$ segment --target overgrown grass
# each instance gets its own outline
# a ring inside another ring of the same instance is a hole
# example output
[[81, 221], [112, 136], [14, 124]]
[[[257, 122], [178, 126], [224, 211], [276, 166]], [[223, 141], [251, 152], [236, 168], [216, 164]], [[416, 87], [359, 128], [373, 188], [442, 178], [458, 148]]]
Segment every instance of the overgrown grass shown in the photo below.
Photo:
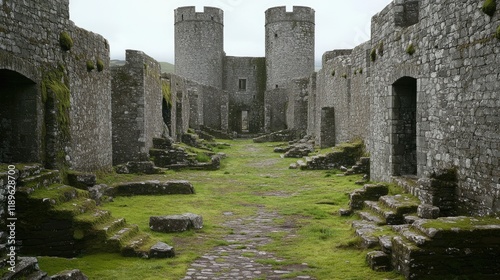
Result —
[[[259, 208], [278, 212], [282, 217], [276, 223], [295, 227], [296, 235], [286, 236], [282, 233], [267, 234], [275, 240], [261, 249], [276, 253], [280, 257], [287, 260], [283, 263], [273, 263], [273, 266], [308, 263], [310, 269], [303, 273], [321, 279], [404, 279], [393, 273], [377, 273], [370, 270], [365, 263], [366, 251], [358, 248], [359, 240], [354, 237], [351, 227], [352, 218], [339, 217], [337, 213], [340, 208], [347, 208], [349, 192], [360, 187], [354, 184], [360, 177], [336, 177], [334, 172], [289, 170], [288, 166], [297, 159], [283, 159], [273, 152], [273, 147], [267, 144], [255, 144], [248, 140], [244, 141], [225, 141], [232, 145], [223, 150], [229, 157], [222, 161], [221, 169], [217, 171], [169, 171], [165, 174], [141, 176], [131, 175], [102, 174], [98, 182], [111, 184], [122, 181], [188, 179], [195, 187], [196, 195], [118, 197], [111, 203], [105, 204], [103, 208], [112, 212], [114, 217], [125, 217], [128, 223], [137, 224], [140, 229], [173, 246], [176, 250], [177, 255], [174, 259], [162, 260], [145, 260], [137, 258], [125, 258], [115, 254], [102, 254], [83, 256], [72, 260], [44, 257], [39, 259], [41, 268], [53, 274], [65, 269], [79, 268], [91, 279], [183, 279], [188, 267], [195, 259], [216, 246], [227, 245], [223, 237], [232, 233], [231, 229], [222, 226], [225, 220], [253, 216]], [[185, 213], [190, 212], [203, 215], [204, 226], [202, 230], [183, 233], [169, 234], [151, 232], [148, 225], [150, 216]], [[225, 212], [233, 212], [232, 216], [224, 215]]]

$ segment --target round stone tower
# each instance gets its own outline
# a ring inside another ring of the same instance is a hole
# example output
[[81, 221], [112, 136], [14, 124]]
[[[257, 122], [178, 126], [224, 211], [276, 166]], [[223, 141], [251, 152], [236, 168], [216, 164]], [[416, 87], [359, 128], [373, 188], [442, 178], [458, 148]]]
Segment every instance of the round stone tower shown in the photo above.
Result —
[[211, 7], [204, 7], [204, 12], [196, 12], [195, 7], [181, 7], [175, 10], [175, 73], [181, 76], [198, 82], [207, 85], [222, 88], [223, 64], [224, 55], [223, 44], [223, 10]]
[[285, 6], [268, 9], [265, 14], [266, 18], [265, 33], [266, 31], [266, 55], [267, 77], [267, 90], [285, 87], [292, 79], [306, 77], [313, 73], [315, 68], [314, 56], [315, 52], [315, 11], [308, 7], [293, 6], [293, 12], [287, 12]]

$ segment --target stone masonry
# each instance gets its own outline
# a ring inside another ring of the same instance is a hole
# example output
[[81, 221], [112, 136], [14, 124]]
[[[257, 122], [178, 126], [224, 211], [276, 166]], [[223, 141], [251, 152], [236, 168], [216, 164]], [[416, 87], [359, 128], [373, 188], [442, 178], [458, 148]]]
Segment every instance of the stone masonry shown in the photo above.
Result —
[[336, 143], [358, 138], [364, 139], [371, 156], [371, 175], [373, 180], [390, 181], [392, 176], [408, 175], [426, 177], [443, 170], [456, 169], [458, 178], [457, 197], [458, 212], [463, 214], [482, 215], [500, 212], [500, 174], [498, 170], [500, 154], [499, 107], [498, 98], [499, 84], [500, 45], [495, 33], [500, 23], [498, 11], [491, 17], [482, 12], [483, 1], [407, 1], [399, 0], [392, 3], [372, 18], [372, 39], [349, 52], [343, 51], [325, 53], [323, 67], [311, 82], [317, 84], [315, 92], [309, 93], [315, 104], [309, 104], [310, 115], [315, 116], [314, 122], [309, 118], [308, 132], [314, 134], [321, 143], [332, 135], [323, 134], [323, 122], [331, 122], [330, 118], [323, 118], [322, 107], [327, 106], [335, 109], [335, 139]]

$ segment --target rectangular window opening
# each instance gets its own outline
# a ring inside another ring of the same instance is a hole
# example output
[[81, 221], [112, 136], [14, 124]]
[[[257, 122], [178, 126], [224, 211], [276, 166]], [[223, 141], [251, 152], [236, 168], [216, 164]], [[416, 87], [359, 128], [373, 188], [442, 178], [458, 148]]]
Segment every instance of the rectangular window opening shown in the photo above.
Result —
[[246, 91], [247, 87], [247, 80], [245, 79], [239, 79], [239, 90], [242, 91]]

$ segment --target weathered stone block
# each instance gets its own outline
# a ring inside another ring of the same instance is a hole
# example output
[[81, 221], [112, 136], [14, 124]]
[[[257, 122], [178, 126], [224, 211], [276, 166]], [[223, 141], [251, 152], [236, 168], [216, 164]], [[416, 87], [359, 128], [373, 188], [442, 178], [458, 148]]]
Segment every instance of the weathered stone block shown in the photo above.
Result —
[[369, 252], [366, 257], [366, 260], [371, 269], [375, 271], [390, 271], [391, 269], [391, 260], [389, 255], [381, 251], [372, 251], [374, 252]]
[[154, 216], [150, 217], [149, 227], [154, 231], [170, 233], [171, 232], [182, 232], [191, 229], [201, 229], [203, 226], [202, 216], [190, 213], [180, 215], [160, 216]]
[[175, 251], [173, 247], [167, 244], [162, 242], [158, 242], [150, 248], [149, 254], [149, 258], [171, 258], [175, 257]]
[[64, 271], [55, 275], [50, 278], [53, 280], [88, 280], [88, 277], [83, 274], [80, 270], [76, 269], [68, 271]]
[[190, 182], [181, 180], [177, 181], [170, 181], [162, 182], [154, 180], [155, 181], [136, 182], [119, 184], [106, 190], [105, 194], [109, 196], [119, 196], [142, 195], [159, 195], [182, 194], [194, 194], [195, 192], [193, 185]]
[[73, 171], [69, 171], [67, 175], [68, 181], [71, 186], [82, 189], [87, 190], [88, 187], [93, 187], [96, 183], [96, 175], [94, 174], [86, 173], [82, 173]]
[[439, 217], [440, 211], [439, 207], [434, 206], [427, 204], [422, 204], [418, 206], [417, 213], [418, 217], [426, 219], [436, 219]]

